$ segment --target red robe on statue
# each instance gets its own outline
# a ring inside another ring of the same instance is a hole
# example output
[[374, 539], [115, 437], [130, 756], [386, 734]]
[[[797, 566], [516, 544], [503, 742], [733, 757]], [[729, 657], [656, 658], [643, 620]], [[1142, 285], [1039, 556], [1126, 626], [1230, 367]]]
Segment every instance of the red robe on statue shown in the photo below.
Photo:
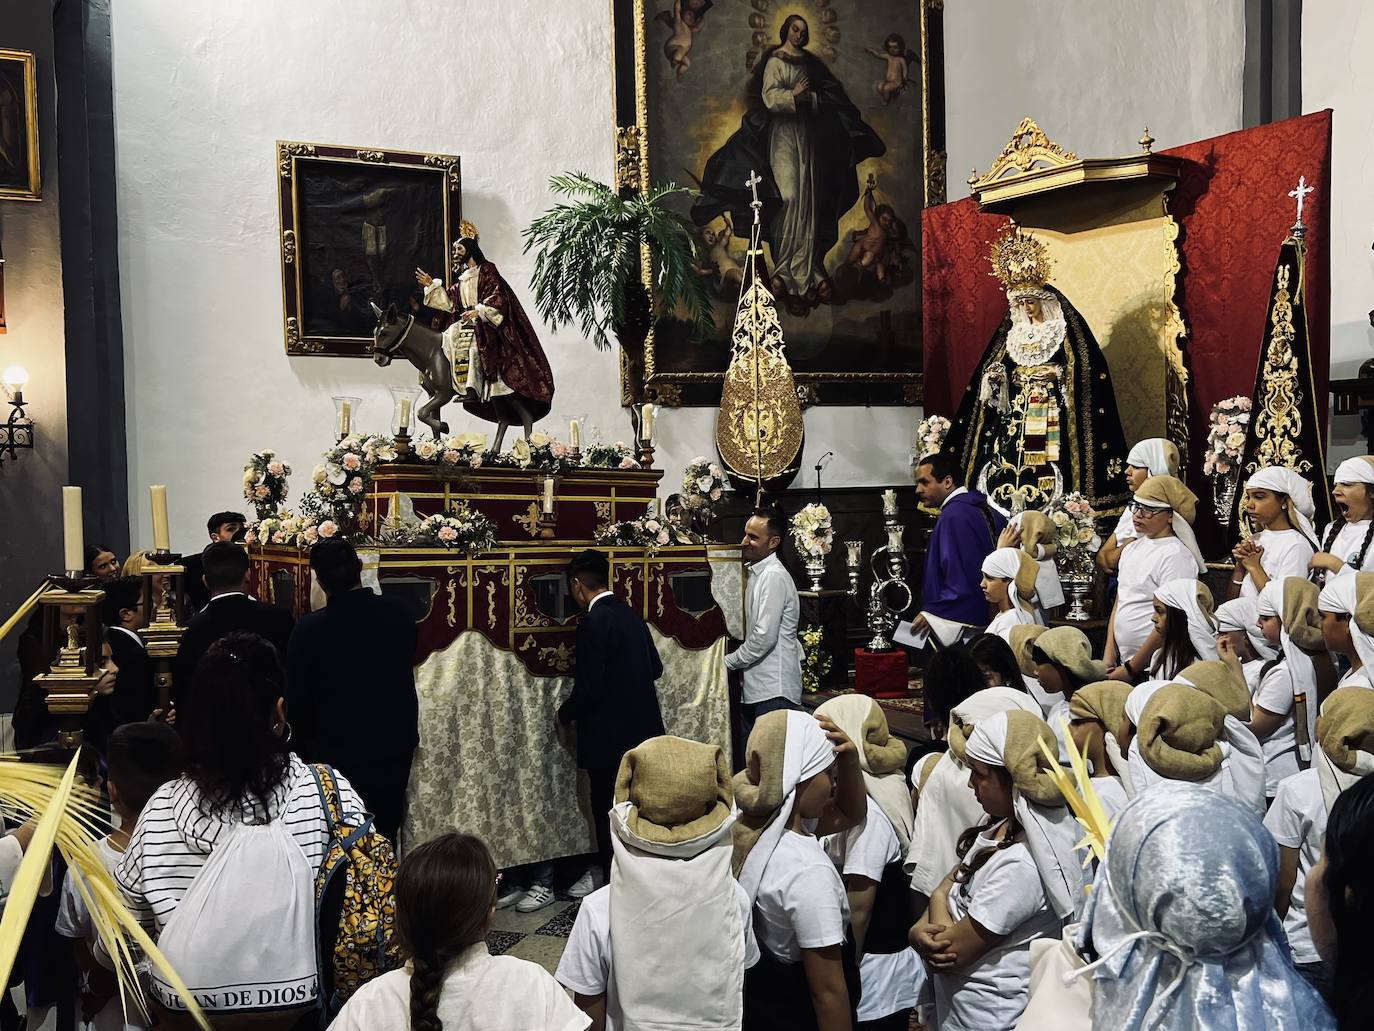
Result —
[[[495, 326], [480, 317], [473, 324], [476, 347], [484, 375], [490, 380], [498, 379], [522, 400], [536, 422], [549, 413], [554, 389], [552, 372], [536, 333], [518, 300], [492, 262], [479, 265], [477, 301], [496, 310], [501, 316], [500, 326]], [[464, 409], [488, 422], [501, 422], [501, 417], [490, 399], [483, 401], [464, 401]], [[456, 321], [463, 308], [459, 285], [455, 283], [446, 289], [455, 312], [447, 319], [448, 326]]]

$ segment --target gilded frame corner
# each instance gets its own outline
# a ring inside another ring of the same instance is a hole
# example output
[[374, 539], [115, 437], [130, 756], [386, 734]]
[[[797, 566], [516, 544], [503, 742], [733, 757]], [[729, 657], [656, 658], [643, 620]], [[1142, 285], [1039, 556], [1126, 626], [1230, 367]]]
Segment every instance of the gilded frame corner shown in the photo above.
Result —
[[[647, 0], [611, 0], [613, 117], [615, 122], [614, 181], [620, 192], [647, 190], [652, 131], [648, 97]], [[922, 153], [922, 193], [925, 208], [946, 202], [947, 154], [945, 138], [943, 0], [916, 0], [921, 63]], [[650, 328], [641, 353], [620, 352], [621, 403], [625, 405], [649, 401], [670, 407], [719, 405], [724, 372], [657, 372], [654, 329]], [[794, 372], [799, 394], [805, 391], [805, 404], [915, 405], [921, 402], [923, 383], [922, 373]], [[654, 264], [646, 246], [640, 254], [641, 278], [647, 286], [652, 280]]]
[[37, 97], [37, 69], [35, 53], [29, 51], [0, 48], [0, 61], [18, 62], [22, 67], [24, 123], [23, 132], [26, 148], [25, 184], [18, 186], [0, 185], [0, 200], [29, 201], [42, 201], [39, 120]]
[[342, 146], [282, 140], [275, 141], [275, 172], [277, 180], [284, 339], [287, 356], [371, 357], [371, 336], [334, 336], [310, 335], [305, 332], [305, 287], [300, 249], [302, 206], [297, 189], [301, 162], [316, 162], [411, 170], [418, 176], [437, 176], [441, 181], [444, 262], [435, 275], [450, 284], [457, 271], [450, 258], [453, 243], [458, 239], [461, 219], [461, 159], [455, 155]]

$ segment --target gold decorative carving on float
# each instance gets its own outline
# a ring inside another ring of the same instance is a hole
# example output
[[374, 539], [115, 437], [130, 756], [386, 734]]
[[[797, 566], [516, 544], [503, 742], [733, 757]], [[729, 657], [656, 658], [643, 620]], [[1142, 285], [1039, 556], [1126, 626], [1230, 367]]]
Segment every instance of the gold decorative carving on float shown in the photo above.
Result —
[[1026, 117], [1020, 123], [986, 175], [977, 180], [977, 185], [993, 184], [1011, 174], [1023, 174], [1039, 167], [1063, 166], [1078, 161], [1077, 155], [1052, 141], [1032, 118]]
[[298, 143], [286, 141], [277, 141], [278, 152], [279, 174], [282, 179], [290, 179], [292, 172], [292, 157], [297, 156], [312, 156], [316, 153], [314, 145], [306, 143]]
[[359, 160], [378, 163], [385, 161], [385, 152], [369, 150], [358, 150], [355, 155]]
[[522, 527], [531, 538], [537, 537], [539, 532], [540, 508], [539, 503], [531, 501], [528, 506], [526, 514], [513, 516], [513, 521]]
[[[514, 602], [511, 625], [513, 629], [523, 629], [553, 626], [553, 621], [548, 617], [543, 615], [537, 608], [531, 609], [526, 591], [518, 588], [514, 592]], [[518, 583], [526, 583], [529, 566], [514, 566]]]
[[456, 600], [457, 582], [456, 578], [449, 580], [446, 591], [448, 602], [448, 606], [447, 621], [450, 628], [456, 627], [457, 623]]
[[497, 586], [495, 580], [487, 582], [487, 613], [489, 626], [496, 628], [496, 605], [495, 598]]
[[643, 188], [645, 170], [642, 129], [637, 124], [620, 127], [617, 131], [615, 157], [615, 182], [618, 190]]
[[283, 231], [282, 236], [282, 259], [285, 264], [290, 265], [294, 264], [296, 256], [296, 233], [292, 230], [288, 229]]
[[1300, 473], [1309, 471], [1313, 464], [1302, 456], [1298, 443], [1302, 433], [1302, 420], [1298, 400], [1299, 361], [1291, 346], [1297, 337], [1293, 322], [1293, 296], [1289, 289], [1292, 270], [1287, 263], [1277, 270], [1275, 299], [1271, 319], [1272, 327], [1266, 349], [1261, 375], [1263, 385], [1259, 408], [1254, 414], [1253, 435], [1259, 443], [1252, 461], [1247, 464], [1247, 472], [1274, 465], [1291, 468]]

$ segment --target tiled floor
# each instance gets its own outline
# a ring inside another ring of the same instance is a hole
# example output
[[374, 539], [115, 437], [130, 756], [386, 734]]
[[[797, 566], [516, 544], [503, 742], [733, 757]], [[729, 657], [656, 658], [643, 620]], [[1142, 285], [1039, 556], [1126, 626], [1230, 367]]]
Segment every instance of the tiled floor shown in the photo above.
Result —
[[581, 902], [562, 892], [557, 892], [553, 903], [533, 913], [518, 913], [514, 906], [497, 911], [495, 925], [487, 940], [489, 951], [494, 955], [507, 954], [538, 963], [550, 972], [554, 972], [560, 959]]

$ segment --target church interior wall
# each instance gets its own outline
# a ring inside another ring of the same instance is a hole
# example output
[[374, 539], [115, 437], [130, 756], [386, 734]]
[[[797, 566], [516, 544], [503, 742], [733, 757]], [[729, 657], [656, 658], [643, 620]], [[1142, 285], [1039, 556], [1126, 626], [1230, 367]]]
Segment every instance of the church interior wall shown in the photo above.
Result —
[[[34, 51], [37, 63], [42, 201], [0, 203], [0, 231], [5, 257], [4, 291], [7, 332], [0, 336], [0, 368], [21, 364], [31, 376], [24, 393], [30, 415], [37, 423], [37, 446], [0, 468], [0, 604], [0, 619], [7, 618], [61, 561], [60, 521], [52, 517], [61, 507], [61, 487], [67, 477], [66, 370], [59, 225], [52, 8], [51, 0], [6, 7], [3, 22], [5, 47]], [[18, 671], [12, 639], [0, 652], [0, 710], [11, 706]], [[7, 418], [10, 408], [0, 393], [0, 419]]]
[[[1374, 355], [1374, 333], [1368, 312], [1374, 307], [1374, 162], [1369, 143], [1374, 137], [1374, 69], [1368, 56], [1374, 52], [1374, 9], [1360, 0], [1303, 5], [1303, 105], [1306, 112], [1333, 108], [1331, 260], [1331, 378], [1355, 377], [1362, 362]], [[1367, 451], [1358, 415], [1332, 418], [1328, 466]]]

